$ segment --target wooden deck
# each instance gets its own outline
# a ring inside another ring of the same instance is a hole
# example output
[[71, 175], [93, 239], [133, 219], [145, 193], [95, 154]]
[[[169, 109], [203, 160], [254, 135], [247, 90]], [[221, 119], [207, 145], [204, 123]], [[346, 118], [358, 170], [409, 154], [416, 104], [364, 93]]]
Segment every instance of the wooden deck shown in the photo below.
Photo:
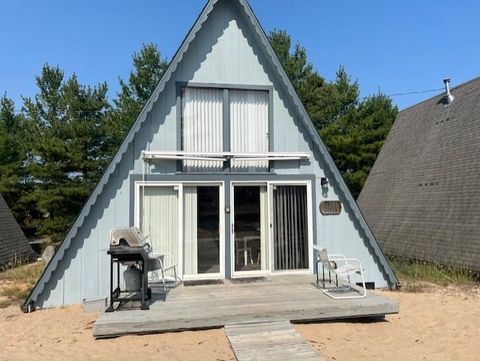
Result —
[[318, 352], [295, 330], [290, 322], [286, 321], [249, 324], [225, 325], [225, 333], [231, 345], [237, 360], [240, 361], [288, 361], [292, 360], [315, 361], [320, 361], [324, 360]]
[[218, 328], [228, 324], [282, 321], [300, 322], [366, 317], [379, 317], [399, 312], [398, 302], [370, 292], [365, 299], [333, 300], [316, 287], [313, 276], [283, 276], [269, 278], [264, 281], [253, 283], [232, 283], [227, 281], [223, 284], [196, 286], [183, 286], [170, 290], [168, 294], [155, 296], [151, 302], [149, 311], [127, 309], [101, 315], [94, 324], [93, 333], [96, 338], [107, 338], [130, 334], [143, 334], [197, 329]]

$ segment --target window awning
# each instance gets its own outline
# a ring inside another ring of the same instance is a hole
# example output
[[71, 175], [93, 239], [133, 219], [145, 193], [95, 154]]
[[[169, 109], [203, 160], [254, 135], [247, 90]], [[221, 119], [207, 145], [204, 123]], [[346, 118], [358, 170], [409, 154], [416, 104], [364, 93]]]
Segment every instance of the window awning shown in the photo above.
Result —
[[142, 151], [142, 157], [145, 161], [162, 160], [191, 160], [214, 161], [221, 161], [225, 162], [231, 160], [257, 161], [260, 160], [310, 160], [310, 153], [292, 152], [279, 152], [255, 153], [218, 152], [214, 153], [204, 152], [167, 151]]

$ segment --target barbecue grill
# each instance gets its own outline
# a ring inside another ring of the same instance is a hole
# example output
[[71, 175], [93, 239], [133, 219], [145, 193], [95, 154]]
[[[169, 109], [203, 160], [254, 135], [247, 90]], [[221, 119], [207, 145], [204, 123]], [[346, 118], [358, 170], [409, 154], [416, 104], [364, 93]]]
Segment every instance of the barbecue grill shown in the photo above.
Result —
[[136, 247], [143, 247], [146, 243], [146, 239], [149, 237], [144, 237], [141, 232], [137, 227], [130, 227], [128, 228], [122, 228], [112, 229], [110, 233], [110, 246], [113, 247], [119, 246]]
[[[162, 264], [160, 259], [155, 257], [150, 246], [145, 240], [149, 237], [144, 237], [139, 229], [135, 227], [125, 228], [112, 229], [110, 233], [110, 247], [107, 253], [110, 257], [110, 305], [106, 312], [114, 312], [114, 302], [121, 303], [131, 301], [141, 301], [141, 310], [149, 310], [148, 301], [151, 297], [151, 290], [148, 286], [148, 272], [158, 270], [162, 268]], [[122, 290], [120, 286], [120, 265], [128, 267], [124, 274], [126, 284], [126, 289]], [[117, 270], [116, 286], [114, 284], [114, 267], [116, 264]], [[132, 288], [136, 284], [141, 286]]]

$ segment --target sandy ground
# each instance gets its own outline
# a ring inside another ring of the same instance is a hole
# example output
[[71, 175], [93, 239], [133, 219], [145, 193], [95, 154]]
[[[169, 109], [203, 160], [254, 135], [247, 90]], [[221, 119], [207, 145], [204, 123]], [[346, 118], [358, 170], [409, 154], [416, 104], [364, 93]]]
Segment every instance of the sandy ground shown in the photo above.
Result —
[[[387, 316], [384, 322], [346, 322], [296, 325], [297, 330], [328, 360], [480, 360], [480, 289], [461, 290], [456, 288], [432, 287], [422, 293], [380, 292], [386, 296], [399, 299], [401, 311], [399, 315]], [[97, 314], [85, 314], [80, 306], [24, 314], [16, 307], [0, 308], [0, 360], [136, 360], [234, 360], [234, 356], [222, 329], [206, 331], [174, 333], [157, 335], [123, 337], [111, 340], [94, 340], [92, 336], [92, 326]]]
[[308, 325], [295, 325], [296, 329], [317, 348], [327, 360], [407, 360], [411, 361], [422, 360], [434, 360], [438, 361], [449, 360], [461, 361], [480, 360], [480, 289], [471, 289], [463, 290], [456, 288], [441, 288], [437, 286], [431, 286], [422, 293], [380, 292], [385, 296], [395, 298], [400, 301], [400, 314], [387, 316], [384, 322], [348, 322]]
[[147, 360], [165, 361], [204, 360], [236, 360], [222, 329], [197, 332], [188, 332], [139, 336], [130, 336], [107, 340], [95, 340], [92, 335], [92, 326], [99, 314], [85, 314], [81, 306], [50, 310], [44, 310], [25, 315], [16, 307], [10, 307], [0, 310], [0, 360], [50, 360], [55, 361], [72, 360], [114, 360], [118, 361]]

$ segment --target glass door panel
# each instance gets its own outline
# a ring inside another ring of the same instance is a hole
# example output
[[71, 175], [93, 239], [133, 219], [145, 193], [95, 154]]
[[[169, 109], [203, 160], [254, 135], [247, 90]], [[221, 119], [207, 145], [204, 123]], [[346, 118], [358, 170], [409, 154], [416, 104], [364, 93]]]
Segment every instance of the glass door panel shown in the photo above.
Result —
[[268, 269], [268, 196], [266, 186], [245, 186], [234, 186], [234, 212], [233, 216], [234, 234], [233, 240], [234, 256], [234, 272], [239, 272], [260, 271]]
[[184, 186], [184, 230], [183, 269], [185, 275], [216, 274], [220, 272], [220, 195], [218, 186]]

